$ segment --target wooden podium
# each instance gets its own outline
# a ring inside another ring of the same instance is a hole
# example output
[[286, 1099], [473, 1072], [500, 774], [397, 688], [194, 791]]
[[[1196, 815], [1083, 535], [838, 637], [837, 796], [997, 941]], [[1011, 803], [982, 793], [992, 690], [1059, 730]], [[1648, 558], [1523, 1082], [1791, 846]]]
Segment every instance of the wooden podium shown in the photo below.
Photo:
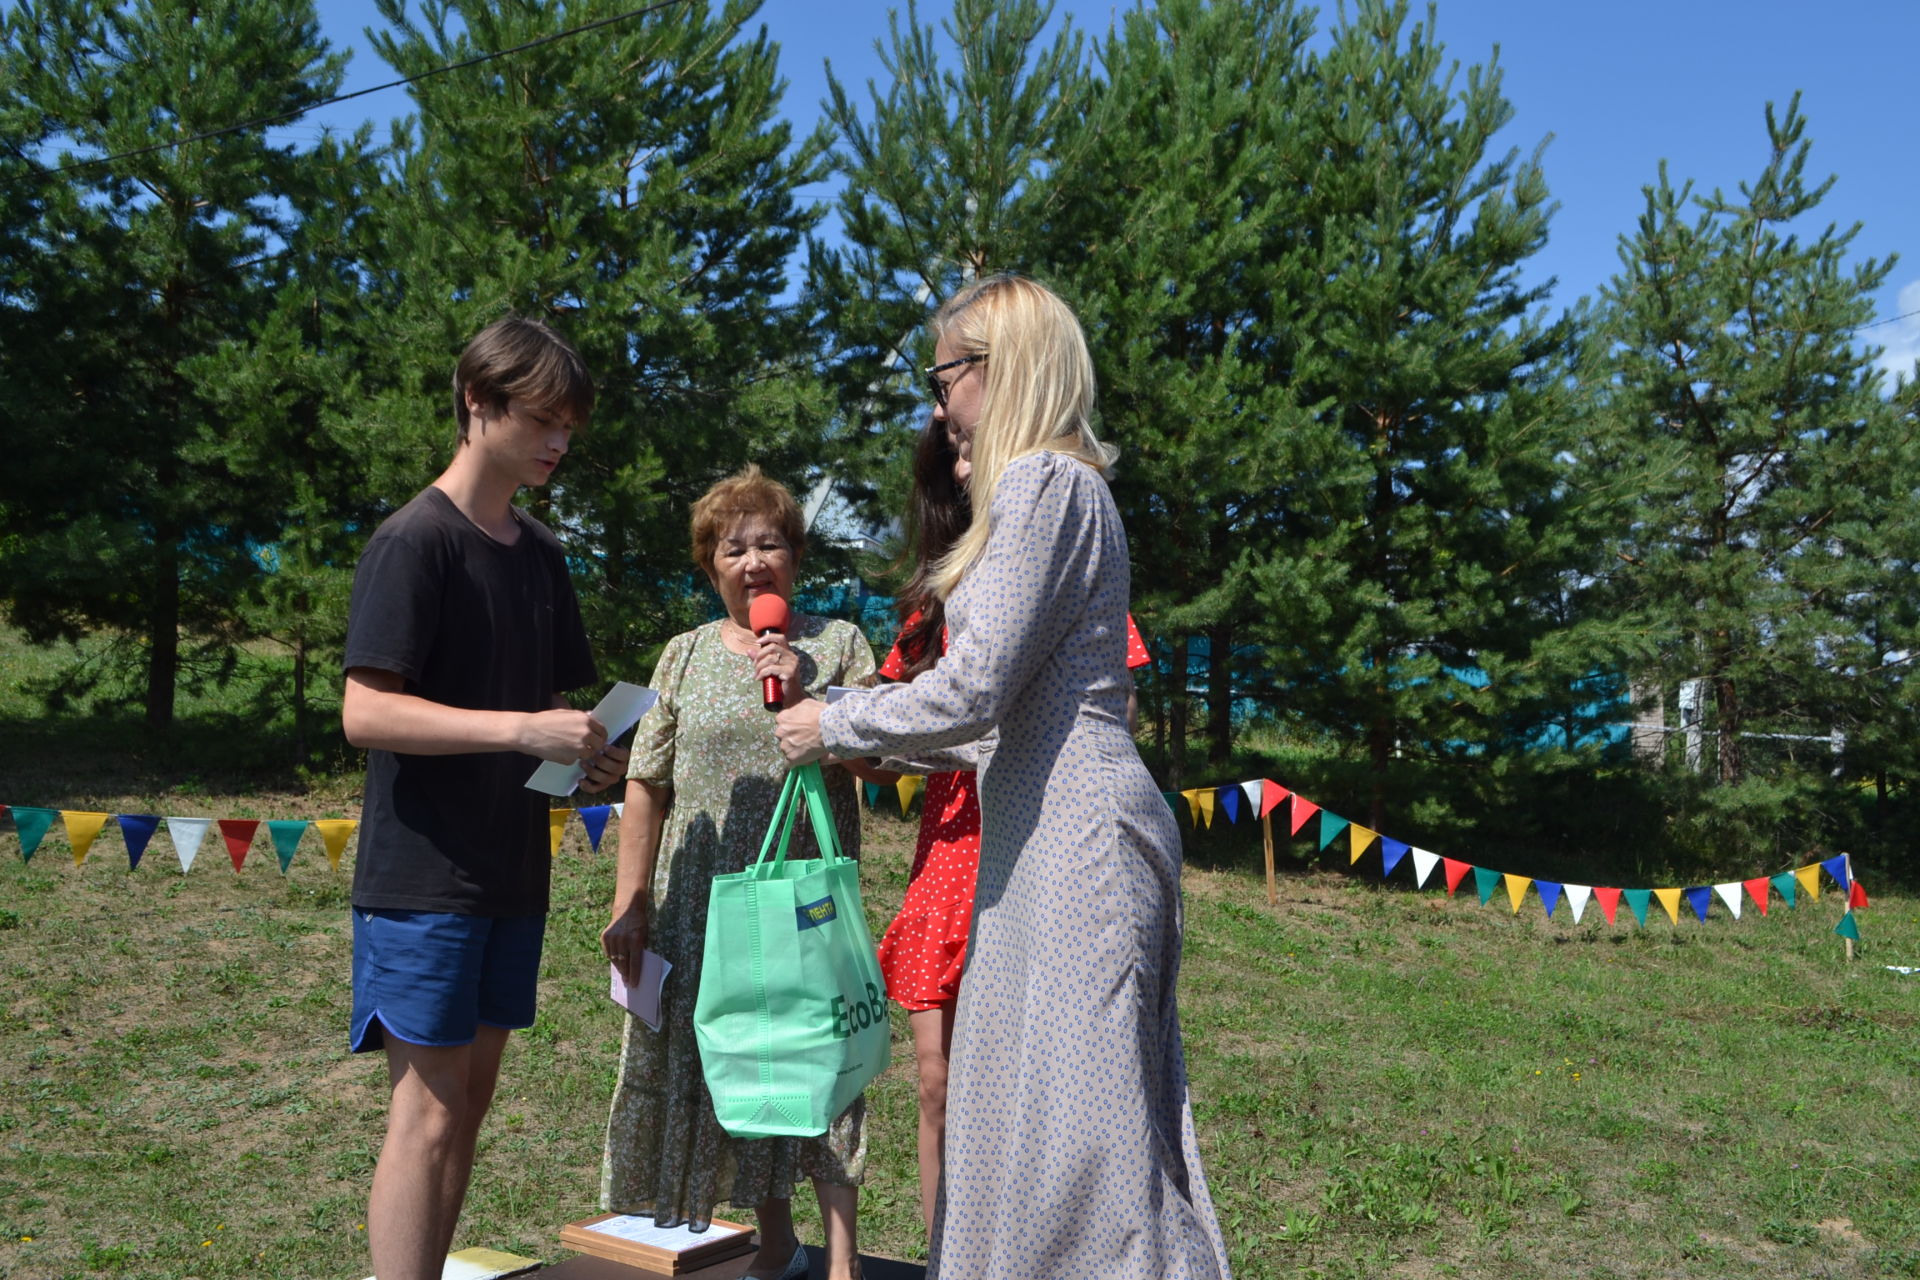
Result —
[[[663, 1274], [594, 1255], [582, 1254], [542, 1269], [535, 1274], [535, 1280], [634, 1280], [648, 1280]], [[921, 1264], [861, 1254], [863, 1280], [925, 1280], [925, 1267]], [[697, 1270], [679, 1272], [679, 1280], [740, 1280], [753, 1256], [748, 1251]], [[815, 1246], [806, 1246], [814, 1276], [825, 1276], [825, 1261], [822, 1250]]]

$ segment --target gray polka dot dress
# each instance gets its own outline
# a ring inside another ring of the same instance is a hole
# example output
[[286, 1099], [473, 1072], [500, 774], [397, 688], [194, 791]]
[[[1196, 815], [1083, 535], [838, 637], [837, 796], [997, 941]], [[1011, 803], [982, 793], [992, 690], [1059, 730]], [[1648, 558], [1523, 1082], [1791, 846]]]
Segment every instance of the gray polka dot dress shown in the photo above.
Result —
[[[1104, 483], [1090, 467], [1046, 451], [1011, 463], [994, 489], [990, 545], [949, 602], [950, 648], [936, 667], [913, 682], [842, 700], [822, 713], [823, 740], [837, 756], [883, 756], [935, 769], [978, 762], [982, 841], [974, 921], [952, 1043], [944, 1171], [928, 1276], [944, 1280], [1225, 1280], [1230, 1269], [1195, 1145], [1176, 1001], [1181, 935], [1179, 833], [1126, 728], [1128, 560], [1120, 518]], [[997, 729], [991, 747], [973, 746]]]

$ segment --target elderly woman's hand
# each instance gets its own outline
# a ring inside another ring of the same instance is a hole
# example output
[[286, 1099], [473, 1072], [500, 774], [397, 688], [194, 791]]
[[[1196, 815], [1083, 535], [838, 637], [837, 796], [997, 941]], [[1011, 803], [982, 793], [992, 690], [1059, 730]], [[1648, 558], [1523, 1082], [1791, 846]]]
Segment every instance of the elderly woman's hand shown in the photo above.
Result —
[[798, 653], [792, 649], [783, 633], [769, 632], [757, 637], [754, 659], [756, 680], [763, 680], [770, 676], [780, 679], [786, 706], [791, 706], [806, 695], [800, 677], [801, 661]]
[[825, 703], [814, 699], [807, 699], [796, 703], [779, 712], [776, 718], [775, 736], [781, 750], [790, 764], [796, 766], [825, 758], [828, 753], [821, 738], [819, 722]]

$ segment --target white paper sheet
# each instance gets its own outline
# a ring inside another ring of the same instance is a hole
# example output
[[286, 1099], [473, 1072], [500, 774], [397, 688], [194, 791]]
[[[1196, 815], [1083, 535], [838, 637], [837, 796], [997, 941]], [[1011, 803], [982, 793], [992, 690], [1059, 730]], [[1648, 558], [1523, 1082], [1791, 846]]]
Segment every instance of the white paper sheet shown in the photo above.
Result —
[[655, 1031], [660, 1029], [660, 999], [664, 982], [673, 966], [657, 953], [647, 949], [643, 954], [642, 965], [638, 983], [630, 985], [624, 981], [617, 966], [610, 965], [610, 997]]
[[863, 688], [837, 686], [829, 685], [826, 692], [826, 701], [830, 705], [836, 702], [842, 697], [850, 694], [871, 692]]
[[729, 1229], [714, 1223], [705, 1231], [696, 1233], [686, 1225], [664, 1228], [656, 1226], [654, 1218], [638, 1215], [620, 1215], [589, 1225], [583, 1224], [587, 1230], [632, 1242], [678, 1252], [744, 1233], [744, 1229]]
[[[632, 728], [657, 700], [658, 695], [652, 690], [626, 682], [616, 682], [591, 713], [607, 731], [608, 741], [613, 742]], [[548, 761], [542, 763], [524, 785], [529, 788], [558, 797], [572, 795], [585, 775], [586, 769], [578, 763], [568, 765]]]

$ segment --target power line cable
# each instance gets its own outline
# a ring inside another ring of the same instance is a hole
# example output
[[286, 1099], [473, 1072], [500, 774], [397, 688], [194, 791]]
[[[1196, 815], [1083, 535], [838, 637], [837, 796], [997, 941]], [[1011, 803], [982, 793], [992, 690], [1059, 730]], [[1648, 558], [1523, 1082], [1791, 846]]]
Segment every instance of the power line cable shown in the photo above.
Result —
[[320, 108], [408, 85], [450, 72], [493, 61], [617, 23], [640, 17], [679, 4], [682, 0], [657, 0], [652, 4], [544, 36], [504, 49], [490, 52], [376, 86], [337, 95], [292, 110], [106, 156], [77, 161], [61, 167], [35, 170], [33, 177], [52, 177], [88, 167], [107, 164], [232, 134], [275, 125], [298, 118]]

